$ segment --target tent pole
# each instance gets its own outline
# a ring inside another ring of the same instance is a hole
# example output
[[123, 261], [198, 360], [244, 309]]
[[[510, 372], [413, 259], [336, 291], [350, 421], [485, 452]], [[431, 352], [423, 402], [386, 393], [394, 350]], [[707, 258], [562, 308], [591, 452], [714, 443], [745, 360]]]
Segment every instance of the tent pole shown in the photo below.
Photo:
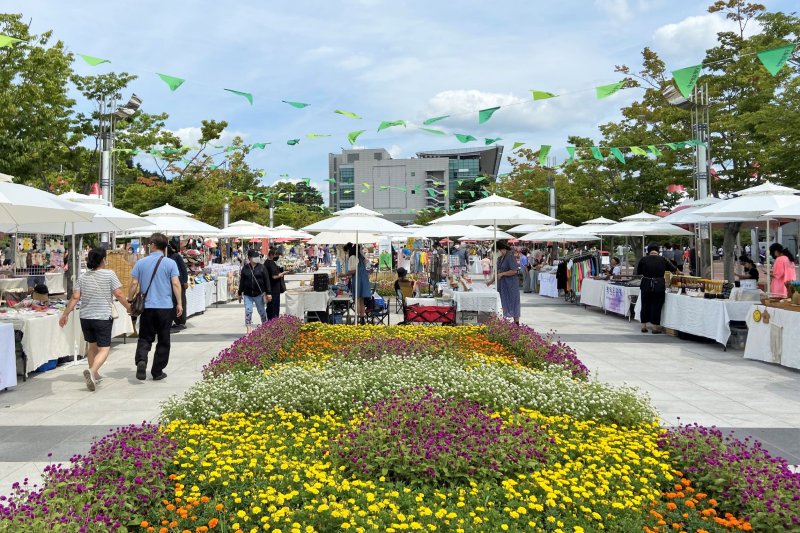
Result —
[[[770, 222], [769, 217], [766, 222], [766, 247], [765, 245], [767, 284], [767, 295], [769, 296], [771, 292], [771, 272], [770, 274], [771, 255], [769, 250], [770, 244]], [[758, 243], [755, 245], [758, 246]], [[760, 253], [760, 246], [759, 251]]]

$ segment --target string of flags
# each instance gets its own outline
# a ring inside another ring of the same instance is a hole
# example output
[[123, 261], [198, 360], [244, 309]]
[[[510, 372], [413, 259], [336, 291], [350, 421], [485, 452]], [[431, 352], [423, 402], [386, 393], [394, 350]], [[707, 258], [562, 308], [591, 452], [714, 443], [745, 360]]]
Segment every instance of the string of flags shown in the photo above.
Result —
[[[798, 43], [788, 43], [781, 46], [757, 52], [756, 56], [765, 69], [774, 77], [784, 67], [795, 51]], [[673, 81], [683, 96], [688, 98], [696, 85], [703, 68], [703, 63], [672, 71]], [[625, 80], [593, 87], [597, 100], [607, 98], [626, 88]], [[434, 135], [448, 135], [446, 131], [427, 127], [456, 115], [442, 115], [426, 119], [418, 129]], [[165, 83], [171, 92], [177, 91], [188, 80], [172, 75], [156, 72], [155, 74]], [[476, 110], [478, 125], [485, 124], [500, 110], [513, 104]], [[109, 59], [79, 53], [76, 55], [91, 67], [112, 63]], [[559, 97], [559, 94], [539, 89], [530, 89], [533, 102]], [[408, 123], [401, 119], [380, 121], [377, 132], [401, 126], [408, 129]], [[222, 88], [227, 92], [247, 100], [250, 105], [255, 105], [254, 93], [230, 88]], [[15, 45], [26, 41], [0, 33], [0, 48]], [[462, 143], [479, 142], [478, 137], [465, 133], [453, 133], [455, 139]], [[332, 112], [354, 120], [364, 120], [361, 116], [354, 112], [340, 109], [336, 109]], [[280, 101], [298, 110], [310, 107], [311, 103], [288, 100]], [[367, 130], [362, 129], [348, 132], [347, 138], [351, 145], [355, 145], [357, 138]], [[330, 134], [306, 134], [307, 140], [333, 136]], [[483, 137], [484, 145], [492, 145], [502, 139]], [[300, 142], [300, 137], [285, 141], [288, 146], [297, 146]], [[622, 162], [618, 151], [612, 151], [612, 155]], [[521, 143], [515, 142], [513, 150]]]

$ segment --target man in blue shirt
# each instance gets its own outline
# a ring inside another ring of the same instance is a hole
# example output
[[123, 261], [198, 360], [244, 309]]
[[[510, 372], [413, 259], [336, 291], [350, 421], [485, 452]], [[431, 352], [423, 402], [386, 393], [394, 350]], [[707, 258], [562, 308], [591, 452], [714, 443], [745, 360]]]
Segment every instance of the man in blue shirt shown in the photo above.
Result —
[[[137, 380], [146, 380], [147, 360], [154, 339], [158, 339], [151, 369], [151, 374], [154, 380], [161, 380], [168, 375], [163, 371], [168, 363], [170, 351], [170, 327], [175, 317], [183, 314], [181, 287], [178, 268], [175, 262], [165, 256], [168, 240], [164, 234], [154, 233], [149, 240], [149, 255], [137, 261], [132, 271], [133, 280], [129, 293], [130, 300], [140, 291], [146, 295], [143, 314], [139, 318], [138, 342], [135, 356]], [[173, 306], [173, 297], [177, 303]]]
[[522, 249], [520, 255], [519, 264], [519, 268], [521, 269], [523, 277], [523, 292], [528, 293], [532, 292], [530, 280], [530, 271], [528, 253], [528, 249]]

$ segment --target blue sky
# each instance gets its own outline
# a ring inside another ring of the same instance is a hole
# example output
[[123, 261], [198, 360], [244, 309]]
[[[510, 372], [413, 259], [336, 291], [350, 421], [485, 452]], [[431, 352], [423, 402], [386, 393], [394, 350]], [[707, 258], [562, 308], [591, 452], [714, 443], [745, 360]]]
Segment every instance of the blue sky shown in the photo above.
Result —
[[[593, 86], [619, 81], [613, 66], [624, 63], [637, 67], [643, 46], [652, 46], [673, 70], [698, 63], [718, 32], [731, 27], [721, 16], [706, 14], [707, 2], [692, 0], [593, 0], [461, 2], [365, 0], [275, 2], [250, 0], [231, 2], [142, 0], [133, 2], [34, 0], [3, 0], [3, 11], [23, 13], [36, 33], [50, 29], [74, 52], [110, 59], [113, 64], [94, 67], [76, 61], [76, 71], [87, 74], [121, 69], [141, 76], [130, 88], [144, 100], [143, 108], [149, 112], [169, 112], [168, 127], [190, 143], [197, 138], [202, 119], [227, 120], [230, 126], [223, 143], [239, 133], [248, 142], [273, 142], [250, 157], [251, 166], [266, 170], [265, 184], [273, 183], [284, 172], [297, 179], [308, 178], [327, 195], [327, 154], [348, 146], [347, 131], [365, 129], [356, 146], [385, 148], [396, 157], [408, 157], [421, 150], [462, 147], [453, 136], [439, 137], [415, 129], [426, 118], [447, 113], [459, 115], [437, 124], [450, 133], [469, 133], [480, 139], [502, 137], [507, 154], [513, 141], [553, 145], [555, 157], [563, 158], [567, 135], [598, 136], [597, 125], [619, 117], [618, 109], [642, 94], [636, 90], [622, 91], [602, 101], [595, 100]], [[153, 72], [187, 78], [187, 82], [173, 94]], [[509, 104], [484, 125], [478, 125], [477, 109]], [[567, 94], [554, 100], [531, 102], [529, 88]], [[771, 10], [796, 10], [796, 0], [761, 0]], [[380, 120], [406, 119], [411, 127], [376, 131]], [[252, 92], [256, 105], [223, 91], [222, 87]], [[358, 121], [332, 113], [336, 108], [355, 112], [365, 118]], [[313, 104], [301, 111], [282, 103], [283, 99]], [[328, 139], [305, 139], [307, 133], [332, 134]], [[296, 147], [285, 144], [291, 138], [302, 138]]]

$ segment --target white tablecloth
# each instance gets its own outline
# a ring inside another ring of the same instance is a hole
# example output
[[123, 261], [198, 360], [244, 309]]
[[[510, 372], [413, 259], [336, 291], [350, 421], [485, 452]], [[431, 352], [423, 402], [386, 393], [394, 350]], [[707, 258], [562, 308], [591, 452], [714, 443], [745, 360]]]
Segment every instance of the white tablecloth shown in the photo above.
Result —
[[4, 279], [0, 279], [0, 291], [23, 292], [27, 291], [28, 287], [27, 278], [6, 278]]
[[221, 276], [216, 279], [216, 285], [215, 302], [225, 302], [229, 301], [228, 288], [228, 281], [227, 277]]
[[45, 273], [45, 283], [47, 286], [50, 294], [62, 294], [66, 293], [65, 277], [65, 273], [57, 273]]
[[215, 282], [206, 282], [199, 285], [204, 289], [205, 301], [205, 307], [207, 308], [211, 306], [216, 300], [216, 286]]
[[14, 328], [12, 324], [8, 323], [0, 324], [0, 390], [10, 387], [16, 386], [17, 382], [16, 359], [14, 332]]
[[[774, 308], [767, 308], [761, 305], [752, 305], [747, 315], [748, 336], [744, 354], [744, 358], [774, 363], [791, 368], [800, 369], [800, 312]], [[753, 313], [757, 308], [762, 314], [762, 318], [758, 323], [754, 320]], [[763, 315], [766, 309], [770, 313], [769, 324], [764, 324]]]
[[455, 291], [452, 295], [457, 311], [467, 311], [492, 313], [500, 315], [502, 312], [500, 297], [498, 291], [491, 289], [485, 290], [476, 290], [465, 292]]
[[186, 316], [189, 317], [205, 311], [206, 307], [206, 298], [205, 294], [206, 288], [202, 285], [197, 285], [188, 288], [186, 292]]
[[327, 310], [329, 300], [329, 296], [328, 292], [299, 291], [288, 291], [281, 296], [285, 303], [286, 307], [285, 314], [295, 316], [304, 319], [306, 312], [323, 312]]
[[417, 305], [424, 306], [436, 306], [437, 302], [436, 298], [406, 298], [405, 302], [407, 306]]
[[559, 292], [557, 286], [557, 279], [554, 273], [540, 272], [538, 276], [539, 288], [539, 295], [548, 297], [557, 298], [559, 297]]
[[[752, 302], [739, 302], [727, 300], [711, 300], [667, 293], [661, 319], [662, 326], [686, 333], [716, 340], [722, 345], [726, 345], [730, 334], [730, 320], [745, 321], [748, 312], [752, 306]], [[636, 306], [636, 316], [640, 318], [641, 302], [640, 297]]]
[[604, 308], [605, 288], [608, 282], [605, 280], [597, 280], [590, 278], [585, 278], [582, 282], [580, 297], [580, 303], [583, 305]]
[[626, 317], [630, 316], [630, 308], [632, 300], [634, 296], [638, 297], [640, 292], [639, 287], [633, 287], [618, 285], [611, 283], [606, 283], [604, 295], [603, 309], [607, 312], [611, 312], [622, 315]]

